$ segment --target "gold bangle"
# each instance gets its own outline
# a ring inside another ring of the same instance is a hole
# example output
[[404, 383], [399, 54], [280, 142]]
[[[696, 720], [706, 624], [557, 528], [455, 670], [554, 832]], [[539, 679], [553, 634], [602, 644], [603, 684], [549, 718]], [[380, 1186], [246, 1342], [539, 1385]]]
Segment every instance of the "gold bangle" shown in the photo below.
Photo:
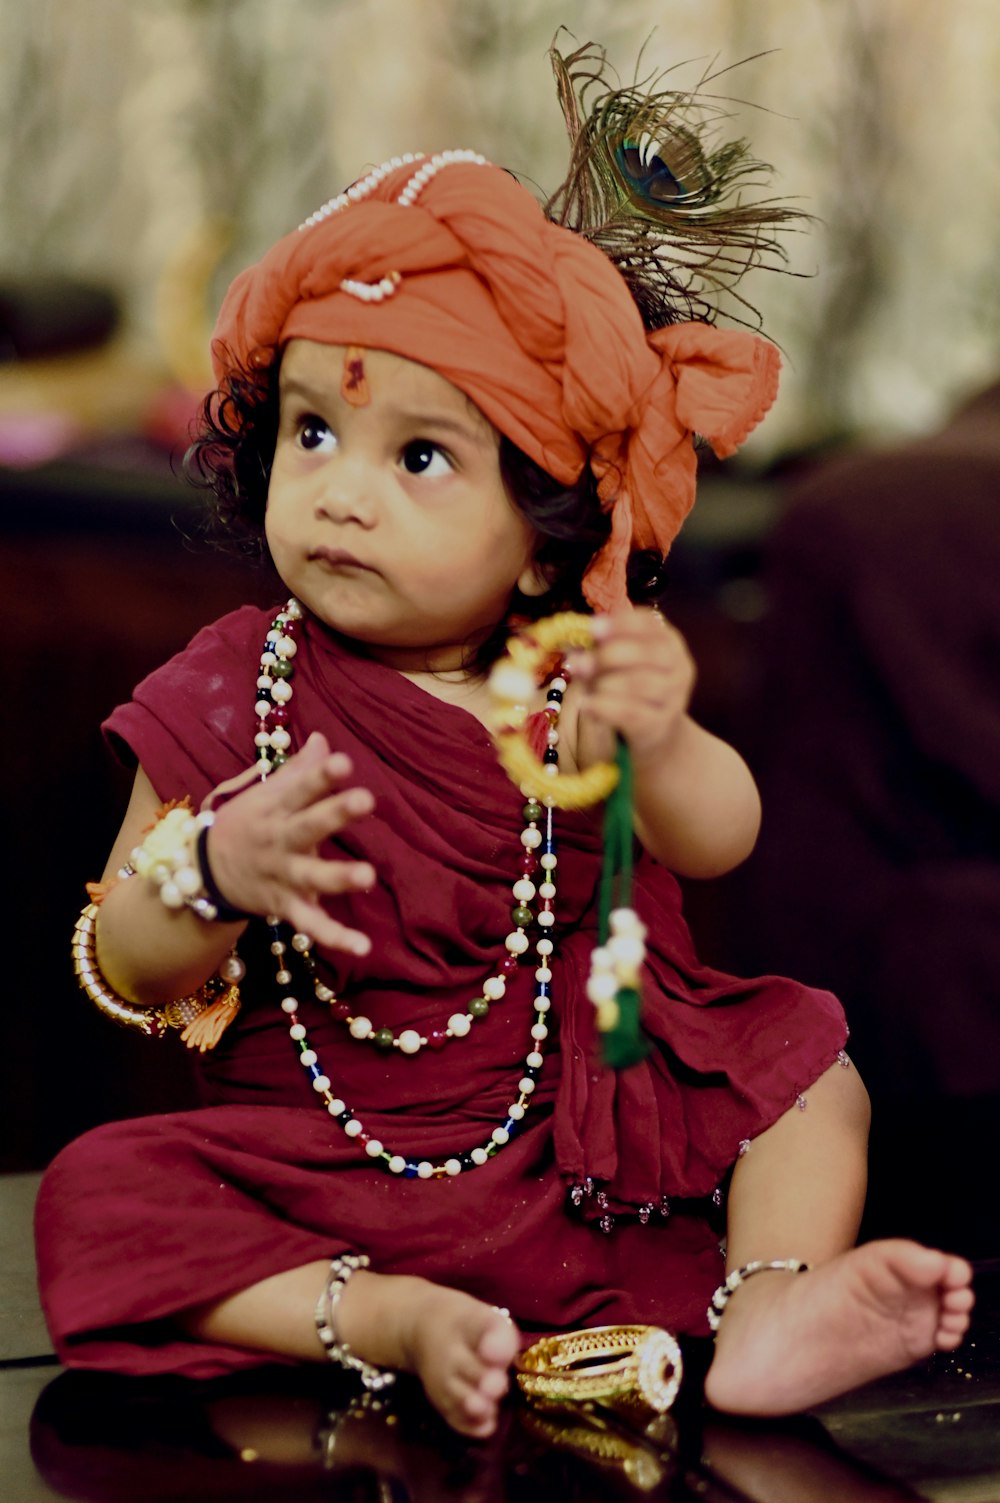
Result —
[[508, 641], [504, 655], [495, 665], [488, 680], [494, 704], [491, 718], [499, 760], [513, 782], [520, 788], [527, 787], [547, 804], [563, 809], [581, 809], [605, 799], [618, 782], [618, 769], [614, 763], [597, 763], [577, 774], [558, 774], [553, 764], [544, 764], [529, 747], [523, 733], [528, 702], [535, 693], [539, 669], [547, 654], [564, 647], [590, 647], [594, 641], [591, 618], [581, 613], [564, 612], [535, 623]]
[[673, 1335], [659, 1327], [644, 1325], [596, 1327], [543, 1337], [524, 1352], [515, 1364], [518, 1386], [530, 1398], [573, 1404], [592, 1402], [614, 1407], [641, 1405], [657, 1414], [669, 1410], [679, 1390], [683, 1368], [680, 1348]]
[[99, 907], [92, 903], [84, 907], [74, 927], [72, 947], [73, 966], [78, 983], [91, 1002], [107, 1017], [118, 1024], [141, 1032], [150, 1037], [163, 1037], [168, 1026], [164, 1008], [141, 1008], [122, 997], [109, 986], [99, 967], [96, 956], [96, 921]]
[[125, 999], [110, 986], [100, 968], [96, 954], [96, 923], [99, 907], [92, 902], [83, 909], [74, 927], [72, 950], [74, 971], [80, 987], [101, 1013], [119, 1025], [138, 1031], [149, 1037], [163, 1037], [168, 1028], [178, 1029], [185, 1044], [202, 1052], [213, 1047], [238, 1011], [240, 1004], [237, 972], [242, 970], [242, 963], [230, 956], [234, 977], [214, 976], [196, 992], [158, 1007], [144, 1008]]

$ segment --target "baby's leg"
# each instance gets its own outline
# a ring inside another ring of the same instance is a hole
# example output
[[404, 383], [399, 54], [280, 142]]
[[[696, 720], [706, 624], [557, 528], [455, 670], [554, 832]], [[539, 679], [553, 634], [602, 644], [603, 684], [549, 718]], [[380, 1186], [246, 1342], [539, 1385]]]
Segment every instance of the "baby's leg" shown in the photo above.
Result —
[[738, 1288], [725, 1308], [705, 1389], [709, 1403], [726, 1412], [763, 1415], [793, 1413], [959, 1343], [967, 1329], [973, 1301], [970, 1266], [962, 1259], [900, 1239], [854, 1246], [864, 1200], [869, 1112], [866, 1093], [854, 1069], [837, 1064], [808, 1091], [805, 1111], [795, 1107], [756, 1140], [734, 1170], [729, 1202], [728, 1269], [759, 1260], [802, 1259], [811, 1265], [809, 1273], [760, 1272]]
[[[375, 1274], [359, 1270], [346, 1283], [336, 1309], [337, 1335], [358, 1357], [382, 1367], [412, 1372], [420, 1378], [429, 1399], [452, 1427], [470, 1436], [486, 1437], [495, 1429], [500, 1400], [508, 1388], [508, 1370], [518, 1347], [516, 1327], [504, 1314], [468, 1295], [416, 1277]], [[326, 1361], [314, 1324], [314, 1311], [329, 1271], [329, 1262], [319, 1261], [277, 1274], [210, 1305], [185, 1312], [178, 1318], [185, 1330], [200, 1339], [259, 1350], [305, 1361]]]

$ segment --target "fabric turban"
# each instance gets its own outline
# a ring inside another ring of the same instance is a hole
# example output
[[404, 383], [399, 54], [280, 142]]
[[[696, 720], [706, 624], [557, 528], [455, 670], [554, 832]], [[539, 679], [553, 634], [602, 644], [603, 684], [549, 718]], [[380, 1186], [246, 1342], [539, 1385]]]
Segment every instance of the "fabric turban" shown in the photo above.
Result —
[[384, 350], [430, 366], [465, 393], [497, 428], [561, 483], [572, 484], [589, 461], [612, 522], [611, 537], [587, 569], [583, 592], [595, 609], [612, 609], [626, 599], [625, 566], [630, 550], [650, 547], [666, 554], [694, 500], [696, 472], [693, 434], [704, 436], [719, 457], [730, 455], [765, 414], [776, 394], [780, 358], [772, 345], [752, 334], [688, 322], [647, 333], [625, 281], [607, 257], [577, 233], [548, 221], [534, 198], [505, 171], [463, 152], [426, 160], [400, 161], [375, 170], [237, 277], [224, 300], [212, 344], [219, 386], [235, 368], [266, 364], [290, 338]]

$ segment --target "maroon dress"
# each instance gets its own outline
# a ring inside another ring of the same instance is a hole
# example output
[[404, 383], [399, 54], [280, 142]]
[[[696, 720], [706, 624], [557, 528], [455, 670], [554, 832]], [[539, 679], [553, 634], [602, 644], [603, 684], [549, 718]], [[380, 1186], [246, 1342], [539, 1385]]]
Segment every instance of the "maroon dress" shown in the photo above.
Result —
[[[388, 1174], [327, 1114], [287, 1033], [264, 925], [252, 922], [241, 945], [249, 966], [240, 1015], [201, 1065], [204, 1108], [100, 1126], [63, 1150], [45, 1175], [36, 1215], [42, 1298], [58, 1353], [66, 1364], [140, 1373], [171, 1371], [202, 1377], [269, 1360], [261, 1353], [190, 1340], [169, 1317], [287, 1269], [349, 1249], [367, 1252], [376, 1271], [418, 1274], [508, 1307], [525, 1333], [636, 1319], [697, 1333], [722, 1268], [718, 1231], [727, 1175], [743, 1144], [776, 1121], [837, 1057], [847, 1032], [835, 998], [777, 977], [738, 981], [699, 964], [681, 914], [677, 882], [646, 856], [637, 863], [634, 903], [649, 928], [643, 1022], [654, 1044], [645, 1062], [617, 1074], [599, 1068], [585, 981], [595, 938], [600, 816], [559, 813], [556, 951], [544, 1068], [519, 1133], [485, 1165], [448, 1178], [424, 1180]], [[316, 728], [353, 759], [356, 781], [373, 790], [376, 810], [335, 840], [340, 854], [373, 862], [380, 880], [374, 892], [335, 899], [334, 910], [373, 938], [369, 957], [318, 953], [321, 978], [378, 1026], [429, 1032], [466, 1007], [501, 960], [521, 857], [522, 799], [499, 766], [488, 733], [473, 716], [430, 695], [394, 671], [358, 657], [316, 623], [306, 622], [294, 662], [293, 746]], [[344, 1023], [302, 989], [300, 1017], [335, 1093], [394, 1154], [439, 1162], [487, 1141], [517, 1096], [534, 1017], [534, 966], [525, 963], [509, 981], [505, 998], [465, 1038], [409, 1056], [352, 1039]], [[206, 629], [109, 718], [108, 736], [146, 771], [160, 798], [202, 797], [251, 761], [256, 675], [269, 614], [248, 606]]]

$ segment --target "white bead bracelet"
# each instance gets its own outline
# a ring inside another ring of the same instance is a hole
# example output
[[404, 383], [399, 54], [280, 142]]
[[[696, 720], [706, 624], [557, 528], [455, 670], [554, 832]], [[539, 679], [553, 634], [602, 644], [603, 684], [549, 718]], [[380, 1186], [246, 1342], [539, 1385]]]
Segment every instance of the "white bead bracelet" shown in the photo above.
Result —
[[317, 1304], [314, 1317], [317, 1335], [329, 1360], [335, 1364], [358, 1374], [365, 1389], [371, 1392], [377, 1392], [395, 1383], [395, 1373], [378, 1367], [354, 1355], [347, 1343], [338, 1340], [335, 1323], [336, 1309], [346, 1283], [356, 1271], [368, 1269], [370, 1260], [367, 1255], [345, 1254], [332, 1259], [326, 1284]]
[[796, 1273], [809, 1270], [809, 1265], [801, 1260], [792, 1258], [791, 1259], [770, 1261], [753, 1261], [729, 1273], [724, 1282], [713, 1294], [711, 1303], [707, 1311], [707, 1318], [710, 1329], [714, 1333], [718, 1331], [725, 1308], [733, 1294], [747, 1279], [763, 1271], [784, 1271]]

